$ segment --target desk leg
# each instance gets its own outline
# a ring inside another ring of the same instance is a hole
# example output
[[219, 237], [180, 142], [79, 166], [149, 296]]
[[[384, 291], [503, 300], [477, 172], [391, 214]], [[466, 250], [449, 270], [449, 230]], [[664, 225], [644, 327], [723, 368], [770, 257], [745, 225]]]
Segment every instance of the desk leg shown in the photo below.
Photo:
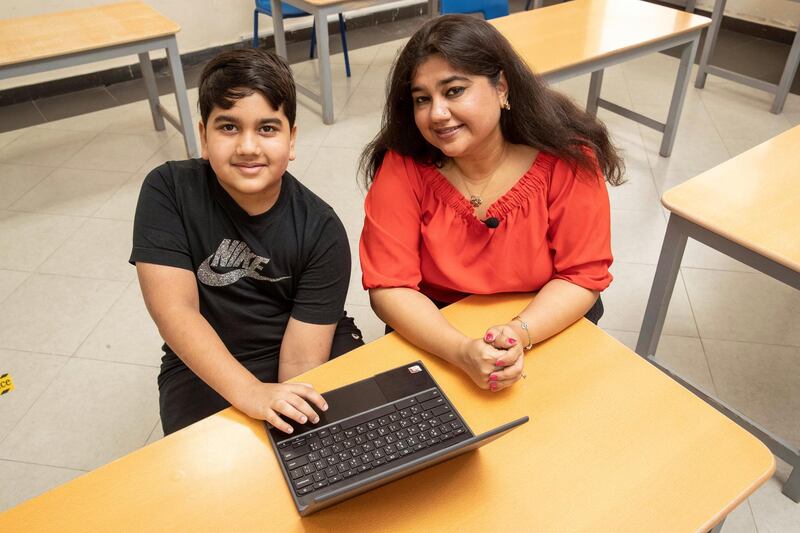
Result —
[[138, 54], [142, 76], [147, 92], [150, 107], [155, 129], [162, 132], [165, 128], [164, 118], [159, 108], [159, 95], [152, 66], [148, 51]]
[[315, 19], [318, 48], [318, 59], [320, 78], [321, 101], [322, 107], [322, 116], [324, 124], [332, 124], [334, 120], [332, 85], [327, 17], [327, 13], [322, 12], [318, 12], [314, 14]]
[[589, 89], [586, 107], [586, 111], [596, 117], [598, 106], [598, 102], [600, 95], [604, 72], [604, 70], [602, 69], [597, 71], [592, 72], [591, 76]]
[[786, 62], [785, 67], [776, 91], [776, 95], [771, 110], [772, 113], [778, 114], [782, 112], [786, 99], [798, 68], [798, 64], [800, 64], [800, 28], [799, 26]]
[[695, 8], [696, 0], [687, 0], [685, 6], [685, 11], [690, 13], [694, 13]]
[[782, 490], [783, 494], [795, 502], [800, 504], [800, 460], [798, 460], [790, 474]]
[[434, 18], [439, 15], [438, 1], [436, 0], [428, 0], [428, 17], [430, 18]]
[[284, 30], [282, 10], [282, 3], [278, 0], [271, 0], [272, 16], [275, 46], [277, 54], [288, 61], [288, 57]]
[[712, 17], [712, 23], [708, 28], [695, 83], [696, 88], [703, 88], [707, 77], [707, 68], [715, 46], [724, 13], [725, 4], [727, 0], [716, 0], [713, 8]]
[[188, 157], [193, 158], [199, 157], [199, 153], [194, 133], [194, 127], [191, 114], [189, 107], [188, 100], [182, 67], [176, 39], [173, 37], [169, 42], [166, 49], [168, 61], [173, 81], [175, 95], [184, 142]]
[[671, 297], [678, 274], [687, 239], [687, 234], [682, 226], [682, 219], [671, 213], [669, 220], [656, 271], [635, 351], [643, 357], [650, 357], [655, 355]]
[[696, 54], [699, 38], [698, 34], [692, 41], [683, 46], [683, 50], [681, 56], [681, 60], [677, 74], [672, 97], [664, 130], [659, 154], [664, 157], [669, 157], [673, 147], [684, 102], [693, 63]]

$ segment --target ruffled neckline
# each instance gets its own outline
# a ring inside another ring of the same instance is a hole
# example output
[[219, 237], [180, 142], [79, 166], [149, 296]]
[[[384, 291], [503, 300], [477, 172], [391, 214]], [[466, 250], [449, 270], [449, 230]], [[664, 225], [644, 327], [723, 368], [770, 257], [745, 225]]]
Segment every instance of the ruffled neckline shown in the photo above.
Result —
[[[529, 203], [532, 195], [545, 190], [548, 177], [551, 173], [557, 158], [552, 154], [540, 151], [536, 156], [530, 167], [509, 190], [489, 206], [486, 212], [486, 218], [496, 218], [501, 221], [509, 214]], [[434, 195], [438, 200], [452, 208], [458, 215], [467, 220], [481, 225], [485, 223], [476, 217], [473, 207], [465, 196], [433, 165], [426, 165], [421, 167], [422, 174], [429, 183]]]

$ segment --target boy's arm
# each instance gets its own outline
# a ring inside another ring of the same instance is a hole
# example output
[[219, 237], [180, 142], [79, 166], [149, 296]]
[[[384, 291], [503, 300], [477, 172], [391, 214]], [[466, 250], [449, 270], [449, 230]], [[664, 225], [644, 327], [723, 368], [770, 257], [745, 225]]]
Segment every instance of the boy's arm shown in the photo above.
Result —
[[313, 324], [300, 321], [294, 318], [290, 318], [281, 344], [278, 381], [283, 382], [307, 371], [328, 361], [330, 353], [333, 337], [337, 324], [323, 325]]
[[327, 409], [326, 401], [308, 384], [282, 384], [262, 383], [233, 357], [215, 331], [199, 311], [199, 296], [193, 272], [184, 269], [147, 263], [136, 262], [137, 272], [146, 305], [164, 340], [192, 371], [235, 407], [254, 418], [265, 420], [282, 431], [291, 432], [291, 427], [279, 417], [286, 416], [304, 424], [307, 418], [314, 422], [318, 421], [318, 416], [309, 404], [311, 402], [323, 410]]

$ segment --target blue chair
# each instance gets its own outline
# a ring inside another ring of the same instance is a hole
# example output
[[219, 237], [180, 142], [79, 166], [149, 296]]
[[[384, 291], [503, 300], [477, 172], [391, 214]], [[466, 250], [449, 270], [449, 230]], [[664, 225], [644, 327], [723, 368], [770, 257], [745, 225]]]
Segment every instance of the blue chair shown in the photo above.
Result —
[[[258, 46], [259, 42], [258, 37], [258, 20], [259, 14], [264, 14], [272, 17], [271, 3], [270, 0], [255, 0], [253, 40], [252, 44], [254, 48]], [[351, 76], [346, 38], [346, 29], [342, 13], [339, 13], [339, 26], [343, 49], [346, 73], [347, 77]], [[311, 14], [285, 3], [282, 3], [282, 15], [284, 19], [308, 16]], [[313, 58], [316, 44], [316, 39], [315, 24], [312, 24], [310, 49], [309, 58]]]
[[458, 13], [474, 13], [481, 12], [486, 20], [509, 15], [508, 0], [440, 0], [440, 10], [441, 14]]

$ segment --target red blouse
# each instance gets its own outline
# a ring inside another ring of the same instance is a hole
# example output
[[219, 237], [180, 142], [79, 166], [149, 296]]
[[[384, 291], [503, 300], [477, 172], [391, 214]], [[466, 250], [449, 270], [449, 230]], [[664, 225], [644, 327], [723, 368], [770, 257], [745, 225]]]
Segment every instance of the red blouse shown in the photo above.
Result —
[[365, 206], [366, 217], [360, 243], [360, 255], [364, 288], [408, 287], [420, 291], [433, 300], [453, 302], [467, 295], [537, 291], [551, 279], [563, 279], [587, 289], [601, 291], [611, 283], [610, 208], [604, 181], [599, 171], [593, 176], [583, 170], [579, 180], [573, 167], [552, 154], [540, 152], [531, 167], [506, 194], [489, 207], [485, 216], [498, 218], [499, 226], [493, 230], [476, 218], [471, 204], [435, 167], [416, 163], [413, 159], [390, 151], [386, 155], [366, 197]]

